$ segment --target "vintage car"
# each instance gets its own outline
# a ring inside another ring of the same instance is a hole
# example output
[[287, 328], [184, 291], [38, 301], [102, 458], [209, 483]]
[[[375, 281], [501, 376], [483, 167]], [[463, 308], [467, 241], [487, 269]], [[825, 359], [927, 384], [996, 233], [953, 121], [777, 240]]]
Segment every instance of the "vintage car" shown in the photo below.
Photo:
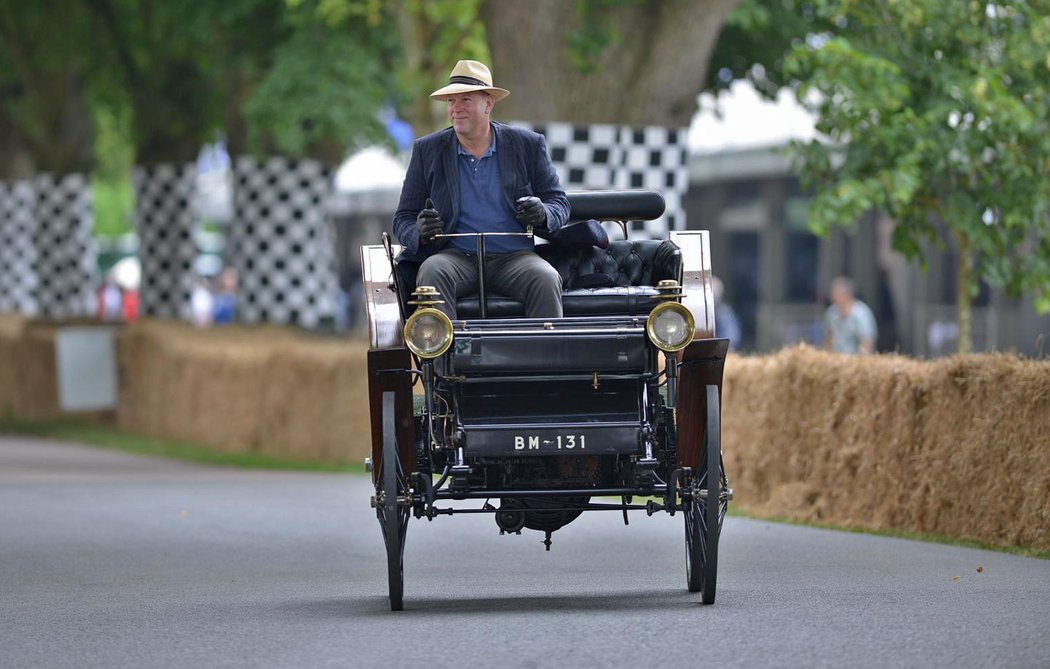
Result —
[[[672, 232], [670, 240], [616, 240], [606, 248], [550, 243], [536, 249], [563, 276], [563, 319], [525, 319], [523, 304], [485, 290], [482, 252], [478, 295], [457, 301], [460, 320], [452, 321], [433, 306], [443, 298], [432, 287], [414, 285], [418, 263], [396, 260], [397, 248], [385, 234], [382, 245], [362, 247], [370, 346], [368, 357], [372, 455], [366, 463], [375, 483], [374, 505], [386, 544], [391, 609], [403, 608], [403, 558], [408, 520], [472, 513], [492, 513], [500, 534], [536, 530], [550, 551], [552, 533], [589, 511], [621, 511], [626, 525], [629, 511], [680, 513], [684, 517], [687, 587], [709, 605], [715, 601], [719, 533], [732, 492], [723, 471], [720, 443], [721, 382], [729, 341], [715, 338], [709, 242], [707, 231]], [[570, 192], [571, 222], [652, 220], [664, 213], [664, 198], [654, 191]], [[472, 235], [483, 250], [484, 236]]]

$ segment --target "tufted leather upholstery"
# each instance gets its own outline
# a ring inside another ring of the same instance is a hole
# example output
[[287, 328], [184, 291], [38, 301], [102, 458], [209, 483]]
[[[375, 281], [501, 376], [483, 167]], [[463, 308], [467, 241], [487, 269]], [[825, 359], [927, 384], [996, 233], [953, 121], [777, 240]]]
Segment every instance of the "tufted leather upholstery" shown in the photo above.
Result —
[[[662, 279], [681, 279], [681, 253], [673, 242], [660, 240], [613, 241], [607, 250], [594, 247], [579, 249], [552, 244], [537, 246], [537, 253], [557, 269], [563, 280], [563, 307], [565, 316], [630, 314], [634, 315], [647, 314], [656, 303], [652, 298], [656, 294], [655, 285]], [[492, 318], [524, 317], [524, 306], [521, 302], [490, 292], [487, 304], [487, 316]], [[401, 260], [396, 266], [404, 304], [414, 287], [419, 263]], [[459, 316], [465, 318], [476, 317], [479, 313], [479, 300], [476, 295], [460, 299], [457, 306]]]

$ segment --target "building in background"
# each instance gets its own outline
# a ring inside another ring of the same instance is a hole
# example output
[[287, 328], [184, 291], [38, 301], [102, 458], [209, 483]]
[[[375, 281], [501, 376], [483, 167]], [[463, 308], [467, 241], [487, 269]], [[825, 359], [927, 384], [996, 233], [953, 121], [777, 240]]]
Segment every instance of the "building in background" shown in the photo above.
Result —
[[[858, 296], [872, 308], [879, 326], [878, 350], [930, 357], [955, 353], [958, 335], [956, 320], [956, 252], [949, 240], [945, 250], [929, 250], [927, 272], [890, 248], [894, 221], [873, 212], [858, 222], [853, 233], [838, 229], [823, 239], [808, 231], [806, 215], [808, 198], [792, 171], [784, 146], [739, 148], [692, 155], [689, 168], [690, 186], [684, 202], [690, 229], [710, 229], [714, 270], [724, 279], [726, 301], [736, 309], [743, 328], [742, 349], [764, 352], [802, 341], [820, 346], [823, 336], [821, 321], [827, 302], [827, 286], [834, 275], [850, 276], [856, 283]], [[1050, 316], [1037, 316], [1032, 298], [1010, 299], [1001, 291], [983, 284], [972, 309], [974, 351], [1013, 351], [1032, 356], [1050, 356]]]

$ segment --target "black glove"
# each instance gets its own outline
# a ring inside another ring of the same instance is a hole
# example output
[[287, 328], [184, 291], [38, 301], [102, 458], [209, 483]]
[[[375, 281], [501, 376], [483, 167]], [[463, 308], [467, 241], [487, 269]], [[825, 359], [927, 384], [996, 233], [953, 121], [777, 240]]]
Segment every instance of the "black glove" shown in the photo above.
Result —
[[546, 228], [547, 220], [546, 210], [542, 202], [538, 197], [532, 196], [518, 198], [516, 202], [516, 211], [515, 218], [523, 227]]
[[420, 246], [431, 243], [436, 235], [442, 233], [444, 228], [444, 223], [438, 212], [434, 207], [432, 200], [428, 197], [425, 208], [417, 215], [417, 227]]

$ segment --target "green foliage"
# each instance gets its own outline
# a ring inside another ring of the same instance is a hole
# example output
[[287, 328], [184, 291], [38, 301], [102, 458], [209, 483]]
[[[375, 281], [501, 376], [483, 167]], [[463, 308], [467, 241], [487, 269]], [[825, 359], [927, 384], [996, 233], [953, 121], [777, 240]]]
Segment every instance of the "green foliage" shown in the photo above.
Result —
[[0, 416], [0, 434], [27, 435], [74, 441], [127, 452], [170, 458], [210, 465], [254, 469], [364, 473], [362, 465], [335, 461], [311, 461], [253, 452], [230, 452], [194, 442], [148, 437], [125, 431], [106, 423], [95, 423], [72, 419], [47, 422], [17, 420]]
[[393, 98], [400, 115], [412, 124], [417, 134], [424, 134], [447, 124], [443, 106], [429, 99], [429, 95], [440, 81], [445, 80], [453, 64], [460, 59], [473, 59], [491, 64], [484, 25], [478, 18], [482, 0], [448, 0], [438, 3], [427, 0], [402, 0], [394, 4], [392, 20], [397, 24], [388, 28], [400, 38], [396, 64], [400, 95]]
[[94, 235], [105, 237], [119, 237], [132, 231], [131, 220], [134, 203], [133, 189], [130, 178], [105, 180], [96, 175], [92, 181], [92, 185], [94, 205]]
[[974, 294], [981, 277], [1015, 295], [1034, 294], [1039, 311], [1050, 311], [1050, 130], [1050, 4], [1047, 0], [995, 3], [930, 0], [814, 0], [816, 17], [834, 28], [794, 47], [783, 71], [794, 79], [799, 100], [816, 112], [822, 140], [796, 146], [805, 183], [817, 191], [810, 210], [812, 227], [822, 233], [834, 226], [847, 225], [874, 207], [896, 219], [895, 247], [913, 258], [921, 255], [924, 244], [939, 241], [937, 222], [947, 227], [958, 241], [961, 254], [973, 253], [978, 264], [960, 293]]
[[92, 179], [94, 214], [94, 231], [97, 236], [118, 237], [131, 231], [134, 202], [131, 174], [134, 162], [134, 147], [132, 143], [132, 112], [127, 102], [120, 104], [119, 97], [115, 96], [105, 103], [96, 101], [92, 111], [93, 120], [95, 163]]
[[394, 78], [389, 68], [389, 59], [381, 58], [383, 50], [391, 47], [379, 32], [368, 28], [369, 19], [327, 8], [321, 13], [324, 3], [312, 8], [304, 2], [297, 2], [287, 19], [291, 27], [291, 35], [274, 50], [272, 65], [253, 92], [244, 110], [249, 123], [251, 144], [256, 149], [271, 145], [282, 153], [294, 156], [306, 155], [311, 147], [326, 141], [338, 141], [340, 153], [352, 144], [381, 139], [385, 136], [377, 113], [393, 88]]
[[131, 142], [131, 133], [132, 117], [130, 108], [126, 105], [118, 107], [98, 104], [93, 108], [94, 148], [96, 156], [94, 175], [98, 178], [105, 181], [128, 180], [130, 176], [134, 161], [134, 147]]
[[784, 74], [785, 58], [793, 46], [804, 43], [807, 35], [826, 31], [830, 26], [827, 20], [817, 14], [810, 0], [744, 0], [728, 17], [720, 33], [711, 57], [705, 91], [716, 93], [729, 87], [733, 81], [742, 79], [750, 81], [758, 92], [772, 99], [790, 80]]
[[230, 90], [225, 84], [223, 65], [231, 31], [239, 25], [235, 20], [268, 4], [263, 0], [201, 0], [191, 3], [143, 2], [139, 0], [81, 0], [92, 9], [90, 26], [96, 36], [84, 50], [91, 49], [90, 57], [99, 63], [92, 84], [103, 93], [103, 104], [119, 109], [126, 99], [132, 111], [131, 127], [137, 162], [148, 164], [192, 160], [202, 143], [212, 138], [216, 128], [221, 125]]
[[[89, 170], [92, 160], [90, 125], [87, 121], [86, 93], [90, 87], [89, 81], [96, 68], [90, 49], [92, 34], [86, 24], [90, 15], [79, 0], [58, 0], [48, 3], [26, 3], [15, 0], [0, 0], [0, 136], [0, 148], [10, 150], [9, 142], [30, 154], [30, 168], [59, 173]], [[0, 153], [0, 172], [11, 156]]]

